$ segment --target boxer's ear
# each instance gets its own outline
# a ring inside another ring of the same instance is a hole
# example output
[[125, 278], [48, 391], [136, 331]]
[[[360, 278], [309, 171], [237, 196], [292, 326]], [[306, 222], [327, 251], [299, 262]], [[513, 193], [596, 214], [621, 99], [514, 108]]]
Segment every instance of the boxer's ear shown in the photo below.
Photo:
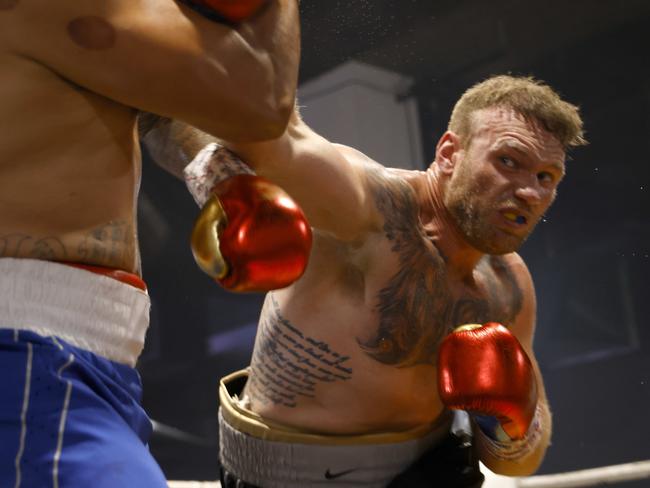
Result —
[[451, 131], [446, 131], [440, 139], [436, 147], [436, 158], [435, 160], [442, 173], [446, 175], [451, 175], [462, 155], [463, 149], [459, 136]]

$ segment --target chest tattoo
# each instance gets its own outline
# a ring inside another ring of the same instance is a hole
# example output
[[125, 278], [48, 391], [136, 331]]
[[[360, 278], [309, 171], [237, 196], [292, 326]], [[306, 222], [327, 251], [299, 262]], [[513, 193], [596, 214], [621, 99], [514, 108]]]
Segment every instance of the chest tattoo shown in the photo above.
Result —
[[384, 219], [383, 233], [391, 243], [391, 250], [399, 257], [399, 269], [378, 293], [376, 309], [379, 321], [375, 334], [368, 339], [356, 339], [360, 346], [370, 357], [382, 363], [402, 367], [424, 364], [435, 364], [437, 349], [441, 340], [456, 327], [463, 324], [496, 321], [506, 324], [511, 323], [521, 309], [522, 294], [511, 271], [505, 265], [497, 269], [498, 279], [488, 274], [486, 281], [489, 297], [483, 298], [468, 296], [454, 297], [450, 291], [445, 270], [447, 265], [441, 254], [429, 242], [420, 225], [418, 209], [414, 191], [407, 183], [401, 180], [384, 181], [373, 186], [375, 202]]

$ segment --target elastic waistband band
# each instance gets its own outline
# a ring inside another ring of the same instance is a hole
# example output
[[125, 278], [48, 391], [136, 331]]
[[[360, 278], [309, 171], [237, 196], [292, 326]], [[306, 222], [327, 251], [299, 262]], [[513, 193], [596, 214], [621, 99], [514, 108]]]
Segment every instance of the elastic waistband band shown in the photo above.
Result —
[[[241, 405], [234, 393], [247, 376], [244, 370], [224, 379], [220, 388], [219, 431], [220, 444], [219, 456], [222, 467], [226, 472], [250, 485], [268, 488], [319, 488], [330, 486], [341, 488], [352, 488], [362, 486], [369, 488], [379, 488], [387, 486], [393, 479], [419, 459], [426, 452], [442, 443], [449, 434], [449, 427], [430, 430], [424, 435], [416, 431], [360, 435], [321, 435], [306, 433], [263, 419]], [[233, 391], [226, 390], [229, 382]]]
[[387, 432], [356, 435], [323, 435], [307, 432], [266, 419], [242, 406], [238, 400], [236, 394], [245, 383], [249, 374], [248, 370], [239, 370], [221, 379], [219, 390], [221, 410], [224, 420], [236, 430], [266, 441], [285, 442], [297, 444], [338, 445], [368, 445], [391, 444], [409, 441], [429, 436], [432, 444], [447, 436], [453, 417], [452, 411], [446, 411], [435, 423], [400, 432]]
[[75, 346], [89, 351], [116, 362], [134, 366], [144, 346], [144, 340], [149, 321], [150, 300], [146, 292], [113, 278], [60, 263], [28, 259], [0, 258], [0, 328], [29, 330], [43, 336], [56, 336]]
[[60, 263], [73, 267], [86, 270], [91, 272], [112, 278], [126, 284], [130, 285], [143, 291], [147, 291], [147, 287], [144, 281], [138, 275], [118, 269], [72, 262], [62, 262]]

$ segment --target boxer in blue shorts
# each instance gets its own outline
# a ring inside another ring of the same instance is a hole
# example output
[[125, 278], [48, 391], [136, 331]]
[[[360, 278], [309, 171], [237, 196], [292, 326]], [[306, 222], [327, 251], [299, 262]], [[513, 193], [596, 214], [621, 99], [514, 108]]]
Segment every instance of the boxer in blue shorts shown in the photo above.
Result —
[[[0, 485], [9, 487], [82, 486], [107, 487], [130, 486], [166, 486], [164, 475], [147, 450], [146, 442], [151, 432], [151, 423], [139, 403], [141, 386], [138, 374], [133, 368], [108, 360], [51, 336], [44, 337], [29, 331], [2, 329], [0, 333], [0, 368], [10, 373], [3, 383], [3, 401], [0, 405]], [[20, 417], [21, 424], [6, 421]]]
[[3, 312], [0, 322], [0, 367], [3, 372], [0, 412], [0, 487], [88, 486], [103, 487], [131, 486], [156, 487], [166, 486], [165, 477], [149, 453], [146, 444], [152, 430], [151, 423], [140, 405], [141, 385], [139, 374], [133, 367], [143, 344], [148, 321], [149, 299], [145, 291], [115, 279], [65, 265], [36, 260], [5, 258], [0, 260], [0, 308]]
[[[182, 120], [214, 135], [242, 140], [257, 140], [278, 136], [285, 128], [294, 103], [299, 55], [296, 0], [240, 1], [237, 6], [251, 2], [250, 18], [233, 17], [228, 11], [220, 12], [230, 23], [208, 19], [183, 2], [115, 0], [58, 1], [45, 4], [37, 0], [0, 0], [0, 139], [0, 451], [0, 488], [166, 487], [165, 478], [146, 448], [151, 425], [140, 405], [140, 380], [135, 369], [148, 325], [149, 297], [136, 286], [141, 274], [137, 225], [137, 201], [142, 169], [137, 126], [140, 111]], [[203, 8], [219, 10], [222, 1], [200, 1]], [[92, 271], [74, 268], [71, 264], [96, 266]]]

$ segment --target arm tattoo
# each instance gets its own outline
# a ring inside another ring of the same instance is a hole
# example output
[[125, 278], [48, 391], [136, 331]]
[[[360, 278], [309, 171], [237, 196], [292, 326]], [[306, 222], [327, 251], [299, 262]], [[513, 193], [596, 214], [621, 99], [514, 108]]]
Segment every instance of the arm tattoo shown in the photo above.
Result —
[[219, 142], [215, 138], [182, 122], [148, 113], [140, 113], [138, 120], [139, 135], [149, 154], [156, 164], [183, 181], [183, 169], [189, 164], [199, 151], [212, 142]]
[[392, 245], [391, 250], [399, 255], [399, 269], [378, 294], [376, 307], [379, 317], [379, 323], [375, 334], [368, 340], [356, 339], [360, 346], [369, 356], [381, 363], [403, 367], [413, 366], [419, 364], [435, 364], [437, 350], [440, 342], [453, 328], [466, 323], [483, 323], [489, 321], [501, 321], [506, 324], [514, 318], [521, 308], [521, 293], [510, 271], [504, 270], [514, 291], [504, 294], [516, 296], [514, 300], [502, 297], [497, 301], [498, 284], [493, 279], [488, 285], [493, 296], [489, 301], [470, 297], [454, 298], [449, 289], [445, 270], [446, 266], [444, 258], [423, 232], [419, 219], [419, 210], [414, 189], [407, 183], [397, 177], [371, 174], [371, 185], [377, 208], [384, 217], [383, 232]]
[[253, 373], [250, 377], [249, 394], [264, 404], [271, 403], [291, 408], [296, 407], [300, 397], [312, 399], [315, 395], [315, 389], [320, 384], [349, 380], [352, 375], [352, 369], [346, 365], [350, 358], [333, 351], [327, 343], [305, 335], [283, 316], [275, 299], [270, 295], [272, 310], [263, 320], [252, 364]]

